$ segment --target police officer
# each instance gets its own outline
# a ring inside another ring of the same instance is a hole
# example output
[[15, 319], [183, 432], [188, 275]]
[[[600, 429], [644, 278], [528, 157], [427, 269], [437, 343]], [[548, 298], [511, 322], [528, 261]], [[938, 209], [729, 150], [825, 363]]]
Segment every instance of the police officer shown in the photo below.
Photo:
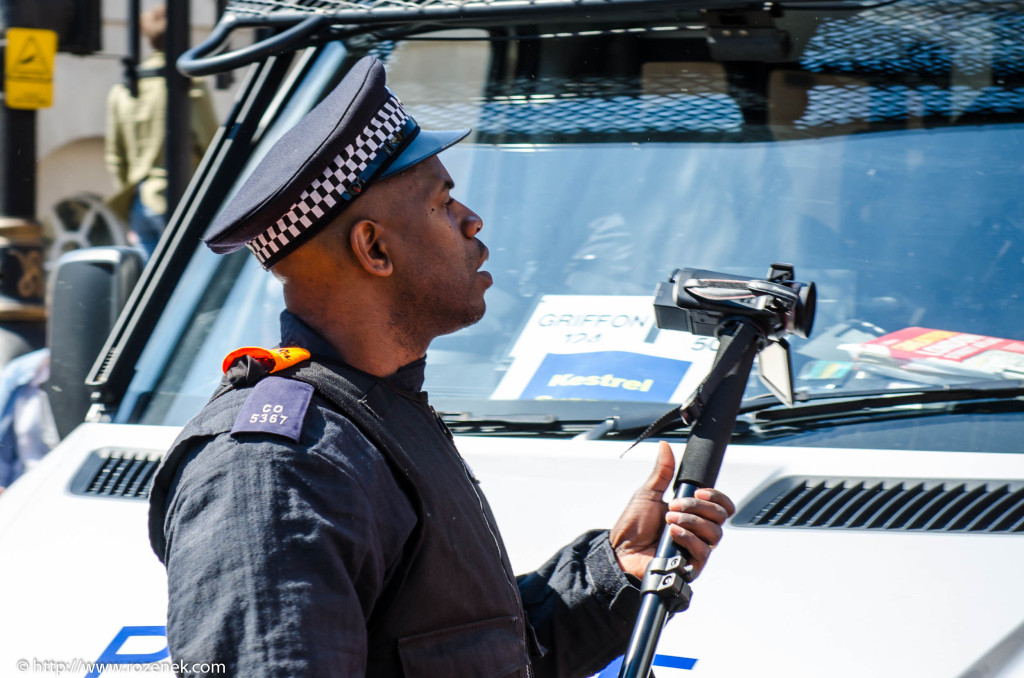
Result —
[[432, 339], [480, 320], [491, 277], [480, 269], [487, 258], [478, 215], [452, 197], [454, 182], [436, 155], [469, 133], [422, 131], [385, 86], [383, 66], [368, 56], [357, 63], [335, 89], [272, 148], [204, 238], [217, 253], [247, 247], [284, 285], [281, 349], [242, 349], [226, 358], [223, 388], [183, 430], [158, 472], [150, 500], [150, 537], [168, 572], [168, 642], [175, 662], [223, 662], [231, 676], [587, 676], [623, 652], [639, 606], [638, 577], [642, 576], [666, 521], [699, 572], [722, 535], [721, 526], [735, 508], [726, 496], [708, 488], [666, 507], [661, 498], [675, 470], [672, 453], [663, 443], [654, 471], [612, 529], [582, 534], [535, 573], [514, 577], [494, 520], [475, 478], [422, 392], [425, 352]]

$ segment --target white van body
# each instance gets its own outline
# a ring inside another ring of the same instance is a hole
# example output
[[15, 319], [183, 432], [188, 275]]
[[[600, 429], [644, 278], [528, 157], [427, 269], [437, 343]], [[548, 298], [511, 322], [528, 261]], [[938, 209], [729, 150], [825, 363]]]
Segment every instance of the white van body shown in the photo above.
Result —
[[[148, 481], [180, 429], [215, 389], [226, 351], [244, 345], [275, 345], [281, 286], [243, 255], [221, 260], [197, 245], [205, 224], [268, 147], [367, 49], [384, 59], [391, 84], [424, 127], [474, 125], [475, 135], [442, 156], [466, 201], [483, 215], [495, 282], [482, 323], [436, 342], [428, 356], [427, 389], [491, 502], [515, 569], [528, 572], [583, 530], [610, 525], [651, 470], [659, 438], [682, 455], [688, 430], [668, 430], [626, 452], [645, 424], [685, 399], [711, 367], [713, 340], [656, 328], [648, 291], [683, 266], [761, 276], [776, 260], [795, 263], [797, 278], [818, 283], [818, 320], [809, 340], [791, 338], [797, 403], [788, 410], [752, 379], [716, 484], [740, 508], [694, 587], [693, 603], [665, 626], [653, 665], [657, 677], [1024, 677], [1024, 274], [1024, 212], [1019, 199], [1024, 173], [1024, 7], [971, 2], [803, 3], [754, 9], [727, 3], [607, 3], [630, 10], [610, 17], [567, 15], [548, 25], [486, 15], [496, 1], [469, 8], [458, 30], [417, 41], [415, 30], [391, 42], [311, 40], [313, 47], [258, 63], [88, 379], [97, 405], [59, 446], [0, 495], [0, 675], [87, 677], [198, 670], [174, 665], [166, 650], [166, 574], [148, 544]], [[599, 678], [618, 676], [614, 663]]]
[[[1014, 535], [928, 534], [744, 528], [730, 523], [704, 574], [695, 582], [691, 607], [668, 623], [657, 651], [663, 664], [672, 657], [695, 661], [686, 669], [654, 666], [658, 676], [1024, 676], [1022, 628], [1024, 542]], [[165, 574], [146, 540], [147, 504], [139, 501], [72, 496], [66, 489], [89, 451], [108, 446], [137, 447], [142, 439], [157, 455], [176, 435], [174, 428], [85, 424], [4, 497], [2, 534], [5, 555], [0, 566], [8, 587], [5, 609], [18, 611], [17, 620], [8, 617], [0, 664], [13, 670], [21, 660], [36, 662], [28, 675], [54, 675], [41, 661], [80, 662], [79, 670], [64, 675], [86, 676], [85, 663], [116, 660], [118, 655], [146, 655], [166, 650], [165, 636], [129, 636], [121, 646], [110, 647], [123, 630], [165, 626]], [[606, 442], [543, 443], [461, 436], [457, 442], [490, 499], [517, 572], [538, 567], [554, 550], [586, 529], [611, 524], [635, 487], [651, 471], [655, 444], [642, 444], [621, 459], [624, 445]], [[1023, 477], [1024, 463], [1018, 456], [799, 448], [771, 450], [736, 445], [729, 448], [718, 486], [742, 505], [772, 480], [791, 475], [984, 480]]]

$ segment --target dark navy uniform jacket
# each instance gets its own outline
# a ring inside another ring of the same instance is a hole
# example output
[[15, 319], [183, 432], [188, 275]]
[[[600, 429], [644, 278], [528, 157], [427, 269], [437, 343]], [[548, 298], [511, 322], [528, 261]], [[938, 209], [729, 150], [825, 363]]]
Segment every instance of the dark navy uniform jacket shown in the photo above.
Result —
[[[639, 604], [639, 592], [617, 565], [605, 530], [583, 534], [535, 572], [515, 578], [490, 511], [477, 482], [422, 392], [424, 361], [416, 362], [381, 380], [342, 364], [330, 346], [287, 311], [282, 316], [282, 345], [307, 347], [326, 387], [313, 388], [294, 369], [270, 376], [240, 362], [228, 373], [236, 388], [222, 390], [183, 430], [158, 473], [151, 496], [150, 538], [168, 573], [168, 638], [171, 657], [178, 662], [227, 664], [229, 676], [399, 676], [416, 677], [588, 676], [625, 650]], [[327, 393], [340, 384], [354, 397], [341, 401]]]

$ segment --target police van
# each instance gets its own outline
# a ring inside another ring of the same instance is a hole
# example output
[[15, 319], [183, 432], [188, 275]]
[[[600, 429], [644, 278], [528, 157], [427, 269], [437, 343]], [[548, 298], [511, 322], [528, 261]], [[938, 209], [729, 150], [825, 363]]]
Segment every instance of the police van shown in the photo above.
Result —
[[[425, 387], [491, 501], [516, 570], [526, 572], [585, 529], [610, 525], [650, 469], [659, 439], [681, 453], [692, 429], [681, 423], [626, 451], [648, 424], [687, 398], [712, 367], [716, 338], [660, 327], [652, 303], [654, 289], [683, 267], [762, 279], [771, 264], [784, 261], [817, 289], [817, 314], [810, 337], [791, 336], [792, 404], [751, 374], [716, 484], [739, 506], [685, 610], [668, 621], [653, 658], [653, 672], [664, 677], [1024, 677], [1024, 179], [1024, 5], [980, 0], [791, 0], [756, 4], [737, 0], [374, 0], [232, 0], [219, 27], [178, 64], [193, 76], [237, 69], [246, 74], [234, 104], [146, 268], [125, 249], [82, 250], [64, 258], [54, 288], [51, 398], [63, 442], [0, 497], [0, 675], [114, 675], [115, 669], [168, 670], [165, 573], [148, 545], [146, 500], [155, 468], [179, 430], [218, 387], [223, 356], [241, 346], [275, 346], [283, 300], [280, 284], [243, 251], [220, 258], [200, 244], [203, 231], [267, 150], [366, 53], [384, 61], [390, 85], [424, 129], [474, 128], [471, 137], [442, 154], [459, 198], [482, 216], [494, 283], [482, 322], [432, 343]], [[259, 28], [254, 44], [225, 46], [243, 28]]]

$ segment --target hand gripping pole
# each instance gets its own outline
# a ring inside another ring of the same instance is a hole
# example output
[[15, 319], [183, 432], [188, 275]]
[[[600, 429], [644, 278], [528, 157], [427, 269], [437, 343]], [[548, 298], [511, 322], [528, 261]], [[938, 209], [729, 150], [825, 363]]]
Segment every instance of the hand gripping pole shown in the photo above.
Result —
[[[699, 488], [714, 486], [727, 447], [755, 356], [765, 344], [765, 335], [754, 322], [741, 316], [723, 320], [719, 337], [720, 342], [712, 372], [701, 387], [706, 402], [689, 436], [675, 482], [675, 498], [692, 497]], [[669, 614], [688, 608], [691, 592], [688, 582], [692, 578], [685, 564], [689, 556], [672, 541], [670, 530], [665, 527], [657, 552], [641, 585], [641, 608], [618, 678], [648, 678], [660, 635]]]

